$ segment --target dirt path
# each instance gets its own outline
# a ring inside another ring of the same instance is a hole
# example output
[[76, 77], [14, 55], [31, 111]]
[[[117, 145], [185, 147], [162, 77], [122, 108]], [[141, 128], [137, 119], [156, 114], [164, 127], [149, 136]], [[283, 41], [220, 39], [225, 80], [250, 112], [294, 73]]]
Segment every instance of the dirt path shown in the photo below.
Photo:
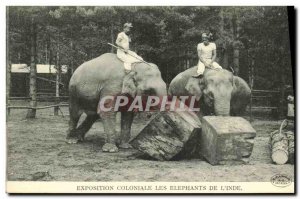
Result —
[[[134, 157], [137, 151], [133, 149], [131, 150], [122, 150], [118, 153], [111, 154], [101, 152], [101, 147], [104, 141], [104, 134], [102, 124], [98, 121], [86, 136], [86, 140], [82, 143], [74, 145], [65, 144], [65, 141], [68, 117], [52, 116], [52, 112], [40, 111], [35, 120], [25, 120], [26, 111], [20, 111], [12, 110], [7, 122], [7, 139], [8, 143], [7, 176], [8, 180], [19, 180], [72, 181], [264, 181], [269, 182], [271, 177], [277, 174], [285, 174], [293, 178], [294, 172], [294, 165], [275, 165], [271, 163], [270, 155], [268, 147], [268, 133], [278, 128], [280, 123], [275, 121], [254, 121], [252, 124], [257, 131], [257, 136], [255, 139], [254, 149], [249, 164], [232, 166], [228, 165], [224, 166], [212, 166], [206, 162], [199, 159], [162, 162]], [[145, 124], [144, 120], [136, 118], [133, 125], [133, 134], [136, 134]], [[64, 113], [68, 114], [65, 108]]]

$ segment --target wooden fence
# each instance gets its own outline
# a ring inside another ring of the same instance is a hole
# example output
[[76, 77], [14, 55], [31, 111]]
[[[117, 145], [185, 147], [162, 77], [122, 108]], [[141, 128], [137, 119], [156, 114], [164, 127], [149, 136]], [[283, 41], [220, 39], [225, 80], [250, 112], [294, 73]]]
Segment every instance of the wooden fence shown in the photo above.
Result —
[[274, 117], [279, 117], [279, 114], [282, 112], [281, 107], [282, 109], [282, 104], [281, 93], [279, 90], [252, 90], [251, 95], [249, 107], [250, 116], [250, 120], [254, 119], [253, 118], [253, 111], [256, 110], [262, 110], [260, 111], [270, 110], [273, 114]]
[[[13, 106], [9, 105], [5, 108], [7, 108], [7, 114], [10, 115], [10, 110], [13, 109], [33, 109], [37, 110], [42, 109], [54, 108], [54, 114], [57, 115], [57, 111], [59, 111], [64, 117], [64, 115], [60, 107], [67, 107], [70, 105], [67, 103], [61, 103], [61, 101], [65, 101], [68, 100], [69, 96], [58, 96], [60, 97], [52, 96], [39, 96], [38, 98], [37, 96], [37, 101], [43, 102], [46, 101], [54, 101], [56, 104], [44, 106], [30, 107], [32, 106]], [[10, 97], [9, 100], [31, 100], [31, 97]]]
[[[280, 100], [280, 91], [278, 90], [252, 90], [251, 95], [249, 107], [250, 117], [251, 121], [253, 117], [253, 111], [256, 110], [270, 110], [274, 112], [275, 114], [279, 115], [281, 111], [282, 105], [282, 100]], [[52, 96], [38, 96], [36, 101], [53, 101], [57, 103], [53, 105], [35, 107], [25, 106], [7, 106], [7, 111], [9, 115], [11, 109], [43, 109], [52, 108], [57, 109], [62, 113], [60, 107], [66, 107], [70, 105], [67, 103], [61, 103], [61, 101], [65, 101], [68, 100], [69, 96], [58, 96], [60, 97]], [[29, 97], [10, 97], [9, 100], [31, 100], [31, 98]]]

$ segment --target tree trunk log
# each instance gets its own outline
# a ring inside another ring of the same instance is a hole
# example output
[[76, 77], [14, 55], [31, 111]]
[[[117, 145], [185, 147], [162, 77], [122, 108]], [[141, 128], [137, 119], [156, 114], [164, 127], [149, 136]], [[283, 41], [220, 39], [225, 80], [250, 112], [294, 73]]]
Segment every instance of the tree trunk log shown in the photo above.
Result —
[[234, 47], [233, 52], [233, 63], [235, 75], [239, 75], [239, 49], [238, 47]]
[[[6, 54], [6, 106], [10, 106], [10, 101], [9, 96], [10, 98], [11, 82], [11, 54], [10, 49], [11, 51], [9, 44], [9, 30], [10, 29], [6, 28], [6, 43], [7, 47]], [[6, 23], [6, 27], [9, 27], [9, 18], [7, 18]], [[9, 9], [7, 6], [6, 10], [7, 14], [7, 17], [9, 17]], [[11, 114], [10, 113], [10, 109], [8, 107], [7, 109], [7, 115]]]
[[279, 129], [275, 131], [273, 131], [270, 135], [270, 146], [272, 155], [271, 156], [272, 160], [277, 164], [285, 164], [288, 160], [289, 156], [288, 145], [288, 141], [287, 137], [284, 133], [280, 133]]
[[[60, 63], [59, 50], [60, 50], [58, 46], [58, 49], [56, 59], [56, 65], [57, 69], [56, 78], [56, 101], [55, 99], [56, 104], [59, 104], [60, 102], [59, 95], [60, 97], [60, 85], [61, 69]], [[58, 115], [59, 107], [60, 106], [55, 106], [54, 109], [54, 115], [56, 116]]]
[[157, 115], [135, 138], [130, 141], [130, 144], [135, 148], [144, 153], [145, 153], [158, 160], [170, 160], [182, 151], [187, 143], [190, 143], [191, 138], [197, 137], [197, 134], [200, 134], [201, 124], [196, 114], [195, 113], [186, 111], [187, 112], [162, 112]]
[[[37, 106], [37, 102], [36, 97], [37, 97], [37, 93], [36, 88], [37, 90], [36, 83], [36, 72], [37, 74], [36, 67], [36, 26], [33, 16], [31, 19], [31, 56], [30, 75], [30, 95], [31, 99], [30, 104], [31, 107], [35, 107]], [[28, 109], [27, 115], [26, 118], [35, 118], [36, 116], [36, 109]]]
[[256, 132], [248, 121], [243, 118], [239, 117], [219, 116], [206, 116], [202, 118], [202, 129], [200, 142], [201, 148], [201, 152], [203, 156], [209, 163], [213, 165], [234, 164], [241, 164], [248, 163], [250, 155], [252, 154]]
[[[10, 57], [11, 56], [7, 55], [7, 63], [6, 61], [7, 66], [6, 83], [6, 106], [10, 106], [10, 101], [9, 96], [10, 98], [11, 82], [11, 64]], [[10, 115], [10, 110], [8, 107], [7, 111], [7, 115]], [[10, 52], [6, 53], [9, 54], [9, 53]], [[8, 49], [7, 51], [9, 51]]]

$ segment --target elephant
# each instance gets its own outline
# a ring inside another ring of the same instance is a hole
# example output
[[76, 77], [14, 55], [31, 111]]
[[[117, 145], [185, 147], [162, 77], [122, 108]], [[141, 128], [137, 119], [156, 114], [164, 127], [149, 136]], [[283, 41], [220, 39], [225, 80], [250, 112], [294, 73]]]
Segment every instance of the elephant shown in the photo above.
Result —
[[[114, 110], [106, 112], [97, 111], [99, 101], [107, 96], [116, 96], [122, 93], [126, 93], [132, 97], [143, 95], [167, 96], [166, 84], [163, 80], [159, 69], [155, 64], [142, 62], [134, 64], [131, 72], [127, 76], [122, 62], [117, 58], [116, 54], [110, 53], [105, 53], [105, 54], [86, 62], [79, 66], [74, 72], [69, 83], [69, 112], [70, 114], [69, 127], [67, 131], [67, 143], [76, 143], [83, 140], [85, 135], [89, 130], [95, 121], [100, 118], [103, 123], [106, 136], [105, 137], [105, 143], [102, 148], [102, 151], [107, 152], [117, 152], [119, 148], [131, 148], [129, 143], [130, 137], [131, 126], [133, 119], [133, 112], [125, 111], [121, 113], [121, 133], [119, 138], [115, 129], [116, 125], [116, 117], [117, 111]], [[77, 127], [80, 116], [84, 113], [87, 115], [86, 119]], [[112, 99], [111, 104], [116, 103]]]
[[196, 66], [184, 71], [178, 74], [171, 82], [169, 86], [168, 93], [169, 95], [182, 96], [196, 96], [196, 100], [200, 101], [199, 102], [200, 108], [199, 116], [209, 115], [213, 114], [216, 115], [226, 116], [233, 115], [231, 116], [243, 115], [248, 104], [250, 100], [251, 91], [247, 83], [241, 78], [232, 74], [232, 73], [225, 69], [206, 69], [204, 73], [202, 78], [196, 78], [191, 75], [196, 74], [197, 68]]

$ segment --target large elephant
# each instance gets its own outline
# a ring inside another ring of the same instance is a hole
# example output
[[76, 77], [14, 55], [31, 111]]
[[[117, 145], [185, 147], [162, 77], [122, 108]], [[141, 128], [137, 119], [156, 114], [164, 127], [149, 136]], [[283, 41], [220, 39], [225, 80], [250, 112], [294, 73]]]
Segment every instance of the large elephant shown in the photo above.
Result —
[[195, 78], [191, 76], [196, 73], [197, 67], [193, 67], [184, 71], [180, 73], [171, 81], [168, 92], [169, 92], [169, 95], [184, 96], [188, 95], [191, 96], [196, 96], [196, 99], [199, 100], [200, 108], [200, 115], [208, 115], [210, 114], [227, 116], [230, 115], [242, 115], [245, 110], [248, 103], [249, 103], [251, 91], [249, 87], [245, 81], [239, 77], [234, 75], [230, 72], [224, 69], [218, 70], [207, 69], [205, 70], [203, 78]]
[[[163, 96], [167, 95], [166, 84], [162, 79], [161, 74], [158, 68], [155, 64], [138, 63], [134, 65], [132, 72], [127, 75], [126, 76], [123, 64], [114, 53], [106, 53], [94, 59], [84, 63], [76, 69], [70, 80], [69, 87], [69, 110], [70, 114], [69, 127], [67, 134], [67, 143], [76, 143], [79, 141], [83, 140], [85, 135], [97, 119], [100, 117], [103, 123], [106, 136], [105, 139], [105, 143], [101, 150], [108, 152], [118, 152], [117, 144], [121, 148], [130, 148], [129, 143], [131, 126], [133, 119], [133, 112], [121, 112], [121, 135], [119, 139], [115, 129], [116, 125], [116, 111], [101, 112], [97, 114], [97, 107], [100, 100], [108, 96], [116, 96], [124, 92], [134, 97], [137, 95], [148, 95]], [[84, 111], [87, 115], [86, 119], [77, 127], [78, 120]], [[111, 103], [116, 103], [113, 99]]]

